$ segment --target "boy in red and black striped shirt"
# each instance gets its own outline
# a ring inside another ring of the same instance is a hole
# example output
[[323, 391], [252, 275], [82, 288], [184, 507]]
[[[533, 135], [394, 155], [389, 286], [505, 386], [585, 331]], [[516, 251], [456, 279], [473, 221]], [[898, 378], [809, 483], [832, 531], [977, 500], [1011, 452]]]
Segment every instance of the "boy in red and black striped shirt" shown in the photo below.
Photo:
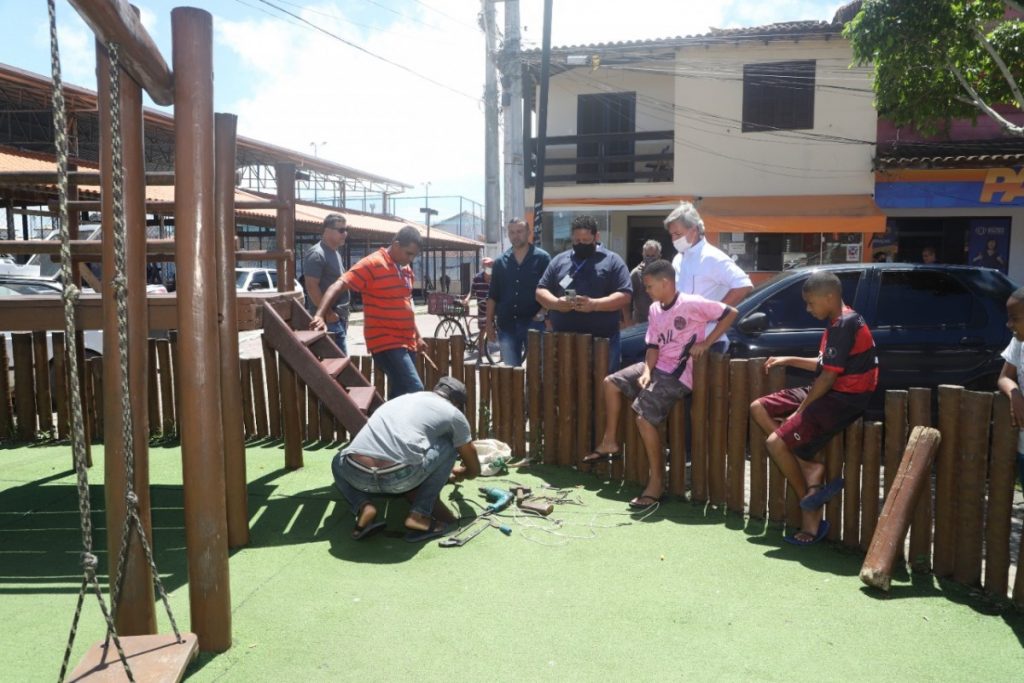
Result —
[[800, 499], [802, 522], [800, 531], [785, 537], [785, 541], [798, 545], [810, 545], [822, 539], [828, 533], [829, 523], [822, 518], [823, 505], [844, 487], [842, 477], [825, 484], [825, 466], [811, 458], [832, 438], [863, 414], [877, 385], [879, 371], [874, 341], [862, 317], [843, 303], [841, 282], [831, 272], [819, 271], [811, 274], [803, 285], [803, 295], [809, 313], [818, 319], [829, 321], [821, 341], [817, 358], [771, 357], [765, 363], [765, 372], [774, 366], [788, 366], [816, 372], [816, 379], [812, 385], [778, 391], [758, 399], [751, 404], [751, 415], [769, 436], [766, 443], [768, 452]]

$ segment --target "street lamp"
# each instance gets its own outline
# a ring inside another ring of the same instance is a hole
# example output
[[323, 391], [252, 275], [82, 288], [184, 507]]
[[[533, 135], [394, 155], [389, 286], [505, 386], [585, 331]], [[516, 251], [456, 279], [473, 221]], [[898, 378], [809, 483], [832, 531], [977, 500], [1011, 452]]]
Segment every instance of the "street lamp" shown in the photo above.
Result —
[[425, 182], [425, 202], [426, 206], [419, 209], [420, 213], [425, 214], [427, 230], [425, 244], [425, 256], [423, 261], [424, 297], [425, 301], [427, 298], [427, 293], [430, 271], [429, 267], [430, 253], [430, 237], [431, 217], [438, 214], [439, 211], [429, 208], [429, 190], [430, 182]]
[[318, 148], [322, 146], [326, 146], [328, 143], [325, 141], [318, 143], [314, 141], [308, 144], [313, 148], [315, 158], [318, 158]]

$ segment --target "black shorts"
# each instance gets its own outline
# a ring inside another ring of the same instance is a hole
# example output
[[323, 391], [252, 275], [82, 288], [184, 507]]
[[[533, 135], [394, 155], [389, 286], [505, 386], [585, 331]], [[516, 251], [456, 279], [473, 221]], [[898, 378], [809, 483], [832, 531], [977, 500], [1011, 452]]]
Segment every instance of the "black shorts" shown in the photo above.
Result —
[[666, 420], [676, 401], [690, 393], [690, 389], [680, 382], [678, 378], [666, 372], [656, 369], [651, 373], [651, 381], [644, 389], [640, 390], [639, 379], [643, 372], [646, 363], [641, 362], [632, 365], [608, 376], [608, 381], [612, 382], [624, 395], [633, 400], [632, 409], [642, 418], [654, 425], [660, 424]]

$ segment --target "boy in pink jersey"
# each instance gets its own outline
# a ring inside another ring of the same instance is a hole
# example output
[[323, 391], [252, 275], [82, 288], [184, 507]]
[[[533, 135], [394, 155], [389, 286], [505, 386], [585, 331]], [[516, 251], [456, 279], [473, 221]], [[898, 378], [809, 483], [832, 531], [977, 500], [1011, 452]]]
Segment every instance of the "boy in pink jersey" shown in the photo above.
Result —
[[[701, 356], [725, 333], [735, 319], [738, 311], [731, 306], [692, 295], [677, 292], [675, 283], [676, 273], [670, 262], [660, 259], [646, 266], [643, 275], [644, 285], [653, 302], [649, 310], [649, 325], [646, 337], [647, 349], [645, 360], [608, 376], [604, 379], [604, 393], [606, 406], [606, 423], [602, 440], [591, 454], [582, 459], [583, 464], [591, 466], [598, 462], [620, 458], [618, 428], [623, 395], [631, 399], [650, 469], [648, 482], [641, 494], [629, 502], [630, 507], [637, 510], [647, 509], [661, 501], [664, 489], [665, 460], [662, 441], [658, 425], [664, 422], [676, 401], [691, 392], [693, 370], [689, 359]], [[715, 321], [717, 325], [705, 339], [707, 324]]]

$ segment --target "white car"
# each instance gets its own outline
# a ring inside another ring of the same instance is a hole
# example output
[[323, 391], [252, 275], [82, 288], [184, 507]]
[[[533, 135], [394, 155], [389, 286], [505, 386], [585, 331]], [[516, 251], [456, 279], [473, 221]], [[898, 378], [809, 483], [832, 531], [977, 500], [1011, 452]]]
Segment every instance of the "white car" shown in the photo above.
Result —
[[[278, 285], [278, 278], [276, 269], [245, 267], [237, 267], [236, 272], [236, 291], [277, 291]], [[301, 285], [296, 281], [294, 291], [303, 292]]]

